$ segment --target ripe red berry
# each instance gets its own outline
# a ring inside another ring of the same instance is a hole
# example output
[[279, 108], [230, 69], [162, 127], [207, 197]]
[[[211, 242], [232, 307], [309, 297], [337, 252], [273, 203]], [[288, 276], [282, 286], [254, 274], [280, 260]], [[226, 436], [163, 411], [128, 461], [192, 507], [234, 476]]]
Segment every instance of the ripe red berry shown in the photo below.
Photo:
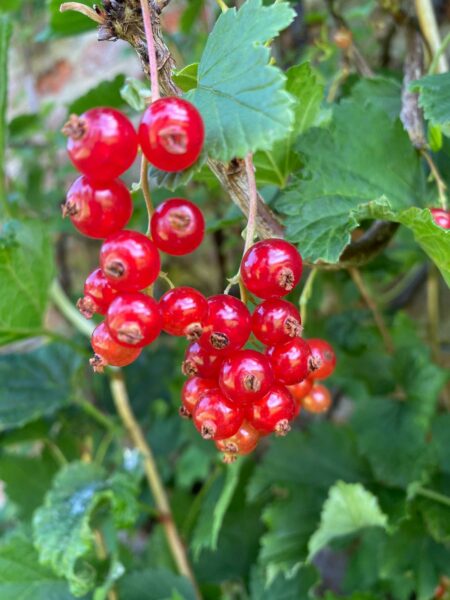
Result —
[[158, 206], [151, 219], [151, 234], [154, 242], [160, 250], [168, 254], [179, 256], [191, 253], [200, 245], [203, 240], [205, 229], [205, 221], [202, 213], [198, 207], [191, 202], [183, 199], [174, 198], [166, 201]]
[[237, 456], [247, 455], [254, 451], [258, 444], [260, 437], [259, 432], [248, 422], [244, 421], [236, 434], [227, 439], [215, 441], [215, 444], [219, 451], [224, 452], [224, 461], [228, 463], [233, 462]]
[[205, 378], [217, 378], [219, 374], [221, 364], [224, 357], [211, 352], [200, 346], [199, 342], [193, 342], [187, 348], [184, 361], [182, 365], [182, 370], [183, 374], [189, 377], [197, 376]]
[[298, 251], [292, 244], [281, 239], [270, 239], [257, 242], [247, 251], [243, 258], [241, 266], [241, 276], [248, 290], [260, 298], [266, 299], [274, 297], [283, 297], [293, 290], [300, 280], [302, 272], [302, 259]]
[[203, 325], [203, 333], [199, 340], [199, 342], [203, 347], [211, 352], [229, 353], [231, 351], [240, 349], [247, 341], [251, 332], [251, 316], [247, 308], [243, 302], [236, 298], [225, 294], [210, 297], [208, 300], [208, 314]]
[[243, 421], [243, 413], [241, 408], [237, 406], [224, 396], [218, 388], [206, 390], [197, 404], [193, 413], [193, 423], [204, 439], [222, 440], [233, 436], [239, 429]]
[[104, 315], [107, 311], [110, 304], [119, 293], [116, 289], [112, 288], [105, 276], [99, 267], [89, 275], [84, 285], [84, 297], [79, 299], [77, 303], [77, 307], [83, 316], [89, 319], [96, 313]]
[[300, 336], [302, 331], [300, 314], [293, 304], [285, 300], [274, 298], [265, 301], [257, 306], [252, 316], [252, 330], [257, 339], [265, 345], [273, 345], [285, 342], [292, 338]]
[[95, 181], [85, 176], [81, 176], [73, 183], [68, 192], [66, 201], [62, 208], [63, 217], [69, 216], [74, 226], [83, 234], [89, 237], [100, 239], [115, 233], [126, 225], [131, 217], [133, 208], [130, 193], [124, 184], [119, 180], [104, 182]]
[[204, 127], [202, 117], [195, 107], [186, 100], [176, 97], [165, 97], [154, 102], [146, 109], [138, 132], [140, 145], [145, 156], [152, 165], [164, 171], [174, 172], [186, 169], [196, 162], [201, 152], [204, 140]]
[[100, 265], [107, 279], [114, 288], [124, 291], [139, 291], [145, 289], [155, 281], [159, 274], [161, 265], [159, 253], [155, 245], [148, 237], [135, 231], [123, 230], [107, 238], [101, 247], [100, 256]]
[[102, 372], [106, 366], [124, 367], [135, 361], [141, 353], [141, 348], [132, 348], [126, 347], [116, 342], [112, 337], [105, 323], [104, 321], [92, 332], [91, 344], [95, 354], [90, 362], [95, 372]]
[[294, 401], [289, 391], [283, 385], [276, 383], [267, 394], [246, 408], [246, 416], [251, 425], [255, 428], [262, 434], [268, 434], [274, 432], [278, 435], [282, 436], [287, 434], [290, 430], [289, 422], [294, 418], [296, 410]]
[[301, 405], [302, 401], [305, 397], [311, 390], [313, 386], [313, 380], [308, 377], [302, 381], [296, 384], [287, 387], [297, 404]]
[[132, 124], [126, 116], [120, 112], [111, 108], [93, 108], [80, 116], [72, 115], [62, 130], [69, 137], [67, 147], [68, 153], [75, 167], [84, 174], [97, 180], [109, 181], [121, 175], [132, 165], [137, 155], [138, 145], [137, 135]]
[[322, 385], [318, 384], [313, 386], [312, 390], [309, 393], [303, 400], [303, 408], [309, 412], [318, 414], [325, 412], [330, 408], [332, 401], [331, 395], [328, 389]]
[[334, 371], [336, 364], [336, 357], [332, 346], [323, 339], [308, 339], [308, 343], [313, 357], [313, 363], [315, 368], [313, 372], [313, 379], [324, 379], [330, 376]]
[[241, 404], [252, 402], [266, 394], [271, 387], [274, 379], [270, 363], [266, 356], [254, 350], [242, 350], [234, 353], [225, 359], [221, 366], [219, 377], [219, 384], [222, 391], [226, 396], [236, 403]]
[[163, 319], [163, 330], [171, 335], [178, 336], [186, 336], [190, 341], [194, 341], [198, 339], [202, 332], [202, 323], [207, 314], [208, 306], [206, 298], [199, 292], [193, 288], [189, 287], [179, 287], [168, 291], [160, 299], [159, 304]]
[[450, 229], [450, 211], [445, 210], [440, 208], [431, 208], [430, 210], [433, 219], [436, 224], [437, 225], [445, 229]]
[[287, 342], [268, 348], [267, 353], [271, 363], [275, 377], [275, 379], [286, 385], [293, 385], [302, 381], [307, 377], [311, 369], [311, 363], [312, 357], [310, 348], [307, 342], [301, 338], [295, 338]]
[[107, 312], [106, 323], [112, 336], [117, 342], [130, 347], [141, 348], [150, 344], [157, 338], [161, 331], [162, 327], [162, 319], [158, 303], [152, 298], [144, 294], [135, 292], [136, 293], [124, 293], [118, 296], [110, 305]]
[[205, 392], [218, 387], [217, 381], [212, 379], [207, 379], [195, 376], [186, 380], [183, 386], [181, 395], [182, 401], [182, 405], [180, 409], [180, 414], [182, 417], [189, 418], [192, 416], [195, 407]]

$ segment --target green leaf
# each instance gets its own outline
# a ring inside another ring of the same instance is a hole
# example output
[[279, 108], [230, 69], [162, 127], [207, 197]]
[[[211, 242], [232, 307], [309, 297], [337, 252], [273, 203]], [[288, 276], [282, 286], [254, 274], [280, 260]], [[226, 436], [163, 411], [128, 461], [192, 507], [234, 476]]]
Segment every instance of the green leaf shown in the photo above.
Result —
[[50, 285], [53, 278], [54, 271], [53, 256], [51, 241], [44, 227], [38, 222], [26, 222], [10, 221], [0, 227], [0, 280], [2, 284], [2, 293], [0, 299], [0, 346], [37, 333], [42, 327], [43, 318], [47, 305]]
[[113, 80], [103, 81], [98, 85], [90, 90], [85, 94], [75, 100], [69, 105], [68, 110], [69, 114], [81, 114], [90, 109], [100, 106], [115, 108], [122, 108], [125, 102], [121, 94], [121, 91], [125, 83], [125, 76], [121, 74], [116, 76]]
[[414, 501], [414, 505], [421, 513], [426, 527], [431, 536], [436, 541], [448, 545], [450, 544], [450, 476], [441, 475], [434, 477], [431, 481], [427, 483], [426, 488], [420, 489]]
[[355, 533], [364, 528], [373, 527], [380, 527], [387, 530], [387, 518], [380, 508], [376, 497], [359, 484], [347, 484], [343, 482], [339, 482], [330, 489], [328, 498], [324, 504], [319, 527], [308, 543], [310, 561], [318, 552], [329, 544], [333, 539]]
[[392, 121], [396, 120], [400, 117], [401, 107], [401, 85], [398, 81], [384, 77], [379, 76], [371, 78], [363, 78], [353, 87], [351, 95], [354, 100], [359, 104], [366, 106], [372, 106], [387, 113]]
[[315, 597], [312, 593], [313, 588], [318, 581], [317, 572], [312, 567], [306, 566], [299, 569], [293, 577], [288, 578], [280, 575], [269, 585], [267, 585], [263, 569], [254, 568], [252, 572], [250, 588], [251, 594], [250, 596], [251, 600], [304, 600]]
[[243, 158], [250, 152], [270, 149], [275, 141], [282, 138], [290, 132], [293, 123], [292, 100], [284, 88], [285, 77], [279, 69], [269, 64], [270, 50], [263, 43], [275, 36], [293, 20], [294, 12], [285, 1], [264, 7], [261, 0], [249, 0], [237, 11], [233, 7], [220, 15], [209, 37], [198, 67], [198, 87], [187, 94], [187, 98], [195, 104], [204, 118], [206, 130], [205, 151], [212, 157], [226, 162], [235, 157]]
[[430, 75], [415, 81], [411, 84], [411, 88], [415, 91], [419, 92], [419, 105], [423, 108], [426, 119], [435, 125], [439, 125], [445, 135], [450, 136], [450, 111], [449, 107], [450, 97], [450, 72], [436, 75]]
[[187, 92], [194, 89], [198, 86], [198, 71], [199, 63], [193, 63], [188, 65], [182, 69], [177, 71], [173, 75], [173, 79], [175, 83], [183, 92]]
[[138, 513], [136, 482], [128, 475], [118, 473], [106, 480], [104, 471], [93, 464], [73, 463], [63, 469], [56, 477], [42, 507], [36, 511], [33, 521], [33, 531], [35, 544], [39, 552], [39, 557], [41, 562], [52, 567], [56, 574], [67, 578], [72, 593], [76, 596], [82, 596], [90, 591], [95, 583], [95, 571], [92, 565], [80, 561], [94, 550], [94, 536], [90, 526], [90, 520], [95, 511], [104, 501], [110, 505], [113, 518], [117, 527], [126, 527], [133, 523]]
[[120, 90], [120, 95], [125, 102], [131, 106], [135, 111], [143, 112], [147, 105], [150, 98], [151, 100], [151, 90], [147, 83], [134, 78], [128, 77]]
[[450, 475], [450, 454], [448, 450], [448, 444], [450, 437], [450, 414], [443, 414], [435, 417], [432, 426], [432, 441], [433, 449], [435, 453], [440, 470], [447, 475]]
[[3, 12], [8, 12], [17, 10], [21, 7], [23, 0], [2, 0], [2, 3], [0, 7], [0, 13]]
[[370, 592], [366, 593], [364, 592], [352, 594], [351, 596], [338, 596], [328, 591], [324, 597], [323, 596], [324, 600], [384, 600], [382, 597], [374, 595]]
[[146, 570], [132, 572], [126, 575], [119, 581], [118, 589], [120, 598], [124, 600], [165, 600], [170, 600], [178, 592], [183, 600], [196, 600], [196, 595], [191, 585], [187, 579], [175, 575], [169, 571], [161, 569], [155, 570], [146, 569]]
[[12, 28], [11, 23], [8, 17], [0, 14], [0, 218], [4, 218], [8, 214], [8, 210], [5, 183], [5, 154], [6, 140], [5, 138], [7, 129], [6, 124], [6, 115], [8, 99], [8, 56], [9, 44]]
[[[49, 16], [49, 22], [47, 28], [39, 37], [40, 40], [47, 40], [52, 38], [63, 37], [81, 34], [87, 31], [94, 30], [98, 25], [87, 17], [77, 12], [71, 11], [60, 13], [61, 0], [47, 0], [47, 9]], [[92, 7], [92, 3], [86, 0], [80, 0], [81, 3]]]

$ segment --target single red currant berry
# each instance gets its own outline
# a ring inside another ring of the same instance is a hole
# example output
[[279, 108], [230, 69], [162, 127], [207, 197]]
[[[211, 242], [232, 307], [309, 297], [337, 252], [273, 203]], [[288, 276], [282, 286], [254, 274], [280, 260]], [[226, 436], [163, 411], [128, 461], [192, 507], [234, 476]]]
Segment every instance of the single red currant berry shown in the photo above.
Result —
[[176, 97], [166, 97], [153, 102], [145, 111], [138, 133], [142, 150], [149, 162], [157, 168], [165, 171], [174, 172], [186, 169], [196, 162], [201, 152], [204, 140], [204, 127], [202, 117], [195, 107], [186, 100]]
[[318, 414], [325, 412], [330, 408], [332, 401], [331, 395], [329, 391], [325, 386], [319, 384], [314, 386], [308, 395], [303, 399], [303, 408], [309, 412]]
[[313, 358], [314, 369], [313, 370], [313, 379], [324, 379], [330, 376], [334, 371], [336, 364], [336, 357], [332, 346], [322, 339], [309, 339], [308, 342]]
[[159, 253], [155, 245], [148, 237], [135, 231], [123, 230], [107, 238], [101, 247], [100, 256], [100, 265], [107, 279], [114, 288], [125, 291], [140, 291], [151, 285], [159, 275], [161, 263]]
[[308, 394], [311, 390], [313, 385], [313, 380], [306, 378], [301, 382], [291, 386], [287, 386], [287, 388], [290, 392], [295, 402], [296, 408], [296, 412], [295, 416], [298, 416], [302, 407], [303, 400]]
[[191, 253], [200, 245], [203, 240], [205, 229], [205, 221], [202, 213], [198, 207], [191, 202], [183, 199], [174, 198], [166, 201], [158, 206], [151, 219], [151, 234], [154, 242], [160, 250], [168, 254], [179, 256]]
[[81, 176], [73, 183], [68, 192], [66, 201], [62, 208], [63, 217], [69, 216], [76, 229], [86, 236], [99, 239], [104, 238], [121, 230], [128, 222], [131, 217], [133, 208], [131, 196], [125, 185], [119, 180], [104, 182], [95, 181], [85, 176]]
[[183, 386], [181, 395], [182, 401], [182, 405], [179, 412], [182, 417], [190, 419], [197, 404], [205, 392], [218, 387], [217, 381], [212, 379], [207, 379], [195, 376], [186, 380]]
[[240, 349], [247, 341], [251, 332], [251, 316], [245, 304], [240, 300], [234, 297], [224, 294], [210, 297], [208, 300], [208, 314], [203, 324], [203, 333], [198, 342], [206, 349], [212, 352], [228, 353], [231, 351]]
[[162, 318], [158, 304], [153, 298], [141, 293], [136, 292], [134, 293], [124, 293], [118, 296], [109, 306], [106, 319], [106, 323], [113, 338], [118, 342], [126, 346], [132, 347], [141, 348], [150, 344], [157, 338], [161, 331], [162, 327]]
[[197, 376], [205, 378], [217, 378], [219, 374], [221, 364], [224, 357], [211, 352], [203, 347], [197, 342], [193, 342], [187, 348], [184, 361], [182, 365], [182, 370], [183, 374], [189, 377]]
[[121, 175], [132, 165], [137, 155], [138, 145], [137, 135], [132, 124], [126, 116], [120, 112], [111, 108], [93, 108], [80, 116], [72, 115], [64, 127], [63, 132], [68, 138], [67, 150], [71, 160], [76, 168], [84, 174], [96, 180], [109, 181]]
[[84, 297], [79, 299], [76, 306], [84, 317], [90, 319], [96, 313], [103, 315], [107, 312], [109, 306], [114, 299], [119, 293], [116, 289], [112, 288], [101, 269], [98, 268], [89, 275], [84, 285]]
[[102, 372], [106, 366], [124, 367], [135, 361], [141, 353], [141, 349], [126, 347], [116, 342], [112, 337], [104, 321], [103, 322], [92, 332], [91, 344], [95, 354], [90, 362], [95, 372]]
[[208, 306], [206, 298], [199, 292], [193, 288], [189, 287], [180, 287], [169, 290], [161, 297], [159, 304], [163, 319], [163, 330], [170, 335], [179, 336], [186, 336], [190, 341], [194, 341], [198, 340], [202, 333], [202, 323], [207, 314]]
[[247, 251], [243, 258], [241, 266], [241, 276], [248, 290], [260, 298], [266, 299], [274, 297], [283, 297], [293, 290], [300, 280], [302, 272], [302, 259], [298, 251], [292, 244], [281, 239], [270, 239], [257, 242]]
[[251, 402], [265, 395], [271, 387], [274, 379], [270, 363], [266, 356], [254, 350], [242, 350], [234, 353], [225, 359], [221, 366], [219, 377], [219, 384], [223, 393], [234, 402], [243, 404]]
[[204, 439], [220, 440], [228, 438], [234, 435], [239, 429], [243, 422], [243, 413], [241, 408], [237, 406], [224, 396], [218, 388], [206, 390], [197, 404], [193, 413], [193, 423]]
[[273, 345], [285, 342], [292, 338], [300, 336], [302, 332], [301, 321], [301, 317], [299, 312], [292, 303], [282, 299], [274, 298], [265, 301], [257, 306], [252, 316], [252, 330], [257, 339], [266, 345]]
[[246, 408], [246, 412], [247, 418], [251, 425], [255, 428], [262, 434], [268, 434], [273, 432], [277, 435], [282, 436], [286, 435], [290, 430], [289, 422], [294, 418], [296, 410], [295, 403], [289, 391], [283, 385], [276, 383], [267, 394]]
[[234, 460], [238, 455], [242, 456], [247, 455], [254, 451], [258, 444], [260, 437], [259, 432], [248, 422], [244, 421], [238, 431], [232, 436], [226, 439], [216, 441], [215, 444], [219, 451], [224, 452], [224, 462], [229, 463], [234, 462]]
[[436, 224], [444, 229], [450, 229], [450, 211], [446, 211], [445, 209], [437, 208], [431, 208], [430, 210], [433, 219]]
[[273, 369], [275, 379], [286, 385], [293, 385], [302, 381], [307, 377], [311, 370], [312, 357], [310, 348], [307, 342], [301, 338], [295, 338], [287, 342], [268, 348], [267, 353]]

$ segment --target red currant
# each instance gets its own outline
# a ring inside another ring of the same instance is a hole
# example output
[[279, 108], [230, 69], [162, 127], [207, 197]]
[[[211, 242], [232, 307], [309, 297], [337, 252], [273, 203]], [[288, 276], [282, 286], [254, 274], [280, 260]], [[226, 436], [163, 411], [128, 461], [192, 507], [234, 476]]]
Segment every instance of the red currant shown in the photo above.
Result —
[[181, 395], [182, 399], [182, 406], [180, 409], [180, 415], [187, 418], [191, 417], [195, 408], [195, 407], [205, 392], [218, 387], [217, 381], [195, 376], [186, 380], [183, 386]]
[[114, 288], [125, 291], [137, 291], [145, 289], [155, 281], [159, 274], [161, 265], [159, 253], [155, 245], [148, 237], [135, 231], [123, 230], [107, 238], [101, 247], [100, 256], [100, 265], [107, 279]]
[[153, 102], [145, 111], [138, 133], [142, 150], [149, 162], [157, 168], [165, 171], [174, 172], [186, 169], [195, 163], [201, 152], [204, 140], [204, 127], [202, 117], [195, 107], [186, 100], [176, 97], [166, 97]]
[[312, 388], [313, 384], [313, 380], [306, 378], [301, 382], [291, 386], [287, 386], [287, 388], [290, 392], [295, 402], [296, 408], [296, 412], [295, 417], [299, 414], [303, 404], [303, 400]]
[[336, 357], [333, 348], [325, 340], [319, 339], [309, 339], [308, 342], [313, 358], [313, 363], [315, 368], [313, 374], [313, 379], [324, 379], [330, 376], [334, 371], [336, 364]]
[[289, 422], [294, 418], [296, 410], [294, 401], [288, 389], [277, 382], [267, 394], [246, 408], [247, 419], [253, 427], [263, 434], [268, 434], [274, 432], [278, 435], [282, 436], [287, 434], [290, 430]]
[[222, 391], [228, 398], [237, 403], [246, 403], [251, 402], [265, 395], [271, 387], [273, 382], [273, 375], [270, 363], [266, 356], [254, 350], [241, 350], [226, 358], [222, 364], [219, 376], [219, 384]]
[[233, 403], [225, 397], [219, 389], [215, 388], [216, 389], [206, 390], [197, 404], [193, 413], [193, 423], [204, 439], [222, 440], [233, 436], [239, 429], [243, 421], [243, 413], [241, 408]]
[[193, 342], [188, 347], [185, 354], [185, 358], [182, 367], [183, 374], [189, 377], [197, 376], [205, 378], [217, 378], [219, 374], [221, 364], [224, 357], [213, 353], [200, 346], [199, 342]]
[[247, 455], [254, 451], [258, 444], [260, 437], [259, 432], [248, 422], [244, 421], [238, 431], [232, 437], [222, 440], [215, 441], [215, 444], [219, 451], [224, 452], [224, 460], [228, 463], [233, 462], [237, 455]]
[[288, 341], [290, 338], [299, 337], [302, 331], [300, 314], [293, 304], [281, 299], [274, 298], [265, 301], [256, 308], [252, 316], [252, 330], [257, 339], [265, 345], [273, 345]]
[[436, 224], [444, 229], [450, 229], [450, 212], [444, 209], [438, 208], [431, 208], [430, 210], [433, 219]]
[[126, 116], [120, 112], [111, 108], [93, 108], [80, 116], [72, 115], [62, 131], [68, 136], [67, 150], [74, 166], [82, 173], [97, 180], [108, 181], [116, 178], [126, 171], [133, 163], [137, 155], [138, 145], [137, 135], [132, 124]]
[[231, 351], [240, 349], [247, 341], [251, 332], [251, 316], [245, 304], [240, 300], [234, 297], [224, 294], [210, 297], [208, 300], [208, 314], [203, 325], [203, 333], [199, 341], [204, 348], [212, 352], [216, 352], [227, 353]]
[[81, 176], [73, 183], [68, 192], [66, 201], [62, 208], [63, 216], [69, 216], [74, 226], [84, 235], [94, 238], [104, 238], [122, 229], [128, 222], [131, 217], [133, 208], [130, 193], [124, 184], [119, 180], [104, 182], [95, 181], [85, 176]]
[[108, 309], [106, 320], [107, 325], [112, 336], [119, 343], [130, 347], [141, 348], [150, 344], [157, 338], [161, 331], [162, 327], [162, 318], [158, 304], [153, 298], [141, 293], [136, 292], [134, 293], [124, 293], [118, 296], [111, 304]]
[[132, 348], [126, 347], [116, 342], [112, 337], [104, 321], [103, 322], [92, 332], [91, 345], [96, 355], [89, 361], [95, 372], [102, 372], [106, 366], [124, 367], [135, 361], [139, 356], [141, 352], [141, 348]]
[[196, 340], [202, 335], [202, 323], [207, 314], [208, 306], [206, 298], [198, 291], [190, 287], [179, 287], [168, 291], [160, 299], [159, 304], [163, 319], [163, 330], [171, 335], [178, 336], [186, 336], [191, 342]]
[[287, 385], [293, 385], [302, 381], [310, 374], [312, 357], [310, 348], [307, 342], [301, 338], [295, 338], [287, 342], [268, 348], [267, 353], [271, 363], [275, 377], [280, 382]]
[[270, 239], [257, 242], [247, 251], [243, 258], [241, 266], [241, 276], [248, 290], [260, 298], [266, 299], [274, 297], [283, 297], [293, 290], [300, 280], [302, 272], [302, 259], [297, 249], [291, 244], [281, 239]]
[[309, 412], [318, 414], [325, 412], [330, 408], [332, 401], [331, 395], [329, 391], [325, 386], [319, 384], [314, 386], [308, 395], [303, 399], [303, 408]]
[[114, 299], [119, 293], [118, 290], [111, 287], [108, 281], [100, 268], [98, 268], [91, 273], [86, 280], [84, 287], [84, 297], [79, 299], [77, 303], [77, 307], [83, 316], [89, 319], [96, 313], [103, 315], [106, 314], [108, 307]]
[[203, 239], [205, 230], [205, 221], [202, 213], [198, 207], [191, 202], [183, 199], [173, 198], [166, 201], [159, 205], [152, 217], [151, 222], [151, 234], [154, 242], [160, 250], [168, 254], [179, 256], [191, 253], [200, 245]]

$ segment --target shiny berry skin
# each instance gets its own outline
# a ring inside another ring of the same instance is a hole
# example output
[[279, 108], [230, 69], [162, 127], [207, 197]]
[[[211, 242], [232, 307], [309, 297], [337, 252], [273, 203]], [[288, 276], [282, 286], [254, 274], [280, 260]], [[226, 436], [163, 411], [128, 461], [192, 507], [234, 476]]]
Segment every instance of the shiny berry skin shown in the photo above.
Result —
[[278, 383], [273, 385], [270, 391], [264, 396], [246, 408], [246, 417], [250, 424], [262, 434], [268, 434], [274, 432], [278, 435], [282, 436], [287, 434], [290, 430], [289, 422], [293, 419], [296, 413], [296, 408], [294, 400], [287, 388]]
[[330, 407], [332, 403], [331, 395], [329, 391], [325, 386], [318, 384], [319, 385], [314, 385], [312, 389], [309, 393], [303, 400], [303, 406], [306, 411], [317, 414], [323, 413], [327, 411]]
[[184, 361], [182, 365], [182, 370], [183, 374], [189, 377], [197, 376], [205, 378], [218, 378], [221, 365], [224, 357], [211, 352], [200, 346], [199, 342], [193, 342], [188, 347], [186, 351]]
[[182, 405], [180, 409], [180, 415], [185, 418], [190, 418], [192, 415], [195, 407], [205, 392], [218, 387], [217, 381], [213, 379], [207, 379], [195, 376], [186, 380], [183, 386], [181, 394]]
[[188, 168], [196, 162], [202, 150], [205, 135], [202, 117], [195, 107], [189, 101], [176, 97], [165, 97], [154, 102], [146, 109], [138, 131], [139, 140], [143, 153], [151, 164], [160, 170], [172, 172], [181, 171]]
[[273, 345], [285, 342], [292, 338], [300, 336], [302, 331], [300, 314], [293, 304], [283, 299], [274, 298], [262, 302], [255, 310], [252, 316], [252, 329], [255, 337], [265, 345]]
[[300, 280], [302, 272], [302, 259], [297, 249], [287, 241], [277, 238], [260, 241], [253, 245], [244, 255], [241, 266], [241, 274], [244, 284], [250, 292], [260, 298], [265, 299], [283, 297], [293, 290]]
[[310, 374], [311, 362], [312, 357], [310, 348], [307, 342], [301, 338], [295, 338], [287, 342], [268, 348], [267, 353], [273, 369], [275, 379], [286, 385], [293, 385], [302, 381]]
[[86, 236], [99, 239], [108, 237], [125, 227], [131, 217], [133, 208], [131, 196], [125, 185], [119, 180], [104, 182], [95, 181], [85, 176], [80, 176], [72, 185], [68, 191], [66, 201], [62, 208], [63, 217], [69, 216], [76, 229]]
[[126, 347], [116, 342], [112, 337], [104, 321], [92, 332], [91, 343], [95, 356], [89, 361], [95, 372], [102, 372], [106, 366], [124, 367], [135, 361], [139, 356], [141, 352], [141, 348], [132, 348]]
[[84, 296], [78, 300], [77, 307], [81, 313], [86, 318], [91, 318], [95, 313], [105, 315], [111, 303], [120, 292], [111, 286], [100, 268], [98, 268], [89, 275], [84, 285]]
[[186, 336], [190, 341], [194, 341], [198, 339], [202, 333], [202, 323], [207, 314], [208, 306], [206, 298], [199, 292], [193, 288], [189, 287], [178, 287], [170, 290], [163, 295], [159, 301], [159, 304], [163, 319], [163, 330], [170, 335], [179, 336]]
[[223, 294], [210, 297], [208, 300], [208, 314], [203, 324], [203, 333], [198, 342], [206, 349], [212, 352], [225, 353], [240, 349], [247, 341], [251, 332], [251, 316], [245, 304], [240, 300], [234, 297]]
[[159, 253], [154, 243], [147, 237], [139, 232], [123, 230], [107, 238], [102, 245], [100, 253], [100, 265], [111, 286], [122, 291], [140, 291], [151, 285], [159, 275], [161, 264]]
[[303, 399], [308, 395], [311, 390], [313, 386], [313, 380], [308, 377], [302, 381], [296, 384], [288, 386], [287, 387], [297, 404], [301, 405]]
[[151, 218], [151, 234], [154, 242], [160, 250], [168, 254], [178, 256], [189, 254], [199, 247], [204, 238], [205, 226], [205, 221], [202, 213], [199, 208], [190, 201], [178, 198], [173, 198], [166, 201], [159, 205]]
[[334, 371], [336, 364], [336, 357], [332, 346], [325, 341], [326, 340], [312, 338], [308, 340], [308, 342], [313, 358], [314, 369], [312, 376], [314, 380], [319, 379], [324, 379], [330, 376]]
[[444, 229], [450, 229], [450, 212], [440, 208], [431, 208], [430, 211], [435, 224], [439, 226]]
[[84, 174], [97, 180], [106, 181], [112, 180], [124, 173], [133, 163], [136, 157], [138, 149], [138, 142], [137, 135], [132, 124], [124, 114], [112, 108], [93, 108], [80, 116], [72, 115], [62, 130], [68, 137], [67, 149], [70, 158], [75, 167]]
[[160, 310], [158, 304], [153, 298], [141, 293], [136, 292], [134, 293], [125, 293], [121, 294], [112, 302], [107, 311], [106, 322], [112, 337], [118, 342], [126, 346], [137, 348], [141, 348], [150, 344], [157, 338], [162, 329], [162, 319]]
[[218, 388], [206, 390], [197, 404], [193, 413], [193, 423], [204, 439], [220, 440], [228, 438], [234, 435], [239, 429], [243, 423], [244, 415], [242, 409], [226, 398]]
[[260, 437], [259, 432], [248, 422], [244, 421], [238, 431], [232, 436], [223, 440], [219, 440], [215, 442], [217, 449], [225, 454], [224, 461], [230, 463], [237, 456], [247, 455], [254, 451], [258, 444]]
[[244, 404], [252, 402], [265, 395], [270, 389], [273, 383], [274, 378], [270, 362], [266, 356], [254, 350], [242, 350], [233, 353], [224, 360], [221, 366], [219, 377], [219, 384], [222, 391], [227, 397], [238, 404]]

